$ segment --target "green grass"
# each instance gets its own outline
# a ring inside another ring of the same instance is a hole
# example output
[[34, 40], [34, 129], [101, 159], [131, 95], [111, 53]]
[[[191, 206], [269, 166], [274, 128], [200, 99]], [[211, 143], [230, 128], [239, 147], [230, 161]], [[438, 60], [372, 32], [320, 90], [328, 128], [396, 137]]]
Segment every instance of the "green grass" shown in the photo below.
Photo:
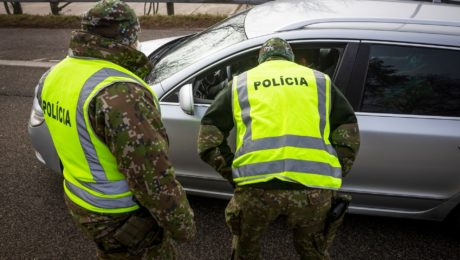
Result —
[[[57, 16], [53, 15], [30, 15], [26, 14], [20, 15], [12, 15], [0, 14], [0, 27], [13, 27], [36, 28], [70, 28], [75, 29], [80, 27], [81, 17], [78, 16], [62, 15]], [[163, 15], [141, 16], [139, 18], [142, 28], [147, 29], [176, 28], [206, 28], [226, 18], [225, 16], [208, 15], [202, 14], [195, 15], [181, 15], [167, 16]]]

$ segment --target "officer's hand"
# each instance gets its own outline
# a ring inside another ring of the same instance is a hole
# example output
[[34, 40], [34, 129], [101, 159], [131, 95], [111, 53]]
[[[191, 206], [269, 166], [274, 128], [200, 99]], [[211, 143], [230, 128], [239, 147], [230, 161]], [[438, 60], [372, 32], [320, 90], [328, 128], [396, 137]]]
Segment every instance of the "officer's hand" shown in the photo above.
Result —
[[226, 167], [226, 163], [225, 158], [221, 155], [219, 155], [213, 158], [212, 166], [216, 169], [215, 170], [219, 172], [224, 168]]
[[219, 172], [222, 176], [223, 177], [231, 184], [234, 189], [236, 186], [235, 182], [234, 182], [232, 174], [232, 170], [231, 167], [223, 167]]

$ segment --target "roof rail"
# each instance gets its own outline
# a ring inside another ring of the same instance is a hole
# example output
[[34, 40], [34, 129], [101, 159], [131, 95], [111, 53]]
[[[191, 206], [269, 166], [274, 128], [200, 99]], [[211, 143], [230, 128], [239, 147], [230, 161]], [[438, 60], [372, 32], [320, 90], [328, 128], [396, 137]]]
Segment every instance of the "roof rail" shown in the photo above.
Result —
[[379, 23], [388, 23], [409, 24], [426, 25], [445, 26], [460, 27], [460, 19], [458, 22], [454, 21], [430, 20], [409, 19], [391, 18], [325, 18], [323, 19], [318, 19], [308, 20], [292, 24], [282, 28], [278, 30], [278, 32], [285, 31], [300, 29], [307, 26], [316, 24], [333, 23], [341, 22], [350, 23], [356, 22]]
[[455, 4], [460, 5], [460, 0], [412, 0], [414, 1], [425, 2], [429, 2], [437, 4]]
[[432, 0], [432, 3], [441, 3], [456, 4], [460, 4], [460, 1], [458, 0]]

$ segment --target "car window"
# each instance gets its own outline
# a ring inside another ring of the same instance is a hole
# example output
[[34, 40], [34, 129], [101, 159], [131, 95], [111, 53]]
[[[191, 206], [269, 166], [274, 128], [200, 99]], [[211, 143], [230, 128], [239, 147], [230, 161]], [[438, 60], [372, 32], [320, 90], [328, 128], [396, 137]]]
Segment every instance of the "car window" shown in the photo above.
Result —
[[[195, 103], [200, 104], [210, 104], [218, 93], [227, 86], [230, 80], [235, 76], [258, 65], [258, 50], [245, 53], [227, 62], [219, 64], [210, 68], [196, 76], [192, 81], [193, 87]], [[336, 47], [321, 47], [302, 44], [293, 44], [292, 46], [295, 57], [295, 62], [302, 65], [307, 66], [313, 69], [321, 71], [331, 76], [332, 78], [340, 57], [344, 50], [344, 46]], [[176, 91], [164, 99], [165, 102], [178, 102], [178, 97], [179, 87]]]
[[451, 116], [460, 117], [460, 51], [419, 47], [382, 45], [375, 44], [371, 46], [368, 64], [368, 71], [366, 79], [361, 111], [368, 112], [420, 115]]
[[258, 65], [258, 54], [256, 51], [252, 51], [221, 65], [211, 69], [201, 74], [196, 77], [193, 83], [194, 95], [196, 103], [211, 103], [219, 92], [224, 88], [229, 85], [233, 77]]
[[333, 78], [336, 69], [338, 64], [339, 59], [343, 53], [344, 47], [342, 46], [338, 47], [334, 46], [329, 47], [325, 47], [298, 45], [293, 45], [292, 47], [294, 52], [295, 58], [296, 63], [300, 64], [327, 74], [332, 78]]
[[[194, 101], [198, 104], [210, 104], [218, 93], [230, 82], [234, 75], [235, 76], [258, 65], [257, 57], [258, 59], [258, 52], [252, 51], [243, 54], [224, 63], [221, 63], [206, 70], [198, 75], [185, 84], [191, 83], [193, 85]], [[165, 102], [179, 102], [178, 95], [180, 88], [176, 88], [176, 90], [165, 98], [162, 100]]]

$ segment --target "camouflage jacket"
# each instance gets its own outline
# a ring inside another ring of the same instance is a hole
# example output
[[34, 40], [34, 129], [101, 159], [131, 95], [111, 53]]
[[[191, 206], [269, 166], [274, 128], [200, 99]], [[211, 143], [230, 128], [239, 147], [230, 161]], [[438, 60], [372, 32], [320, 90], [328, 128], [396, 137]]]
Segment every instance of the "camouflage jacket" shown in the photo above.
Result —
[[[140, 205], [148, 209], [159, 225], [169, 232], [174, 239], [182, 241], [191, 239], [196, 231], [193, 212], [189, 204], [184, 190], [180, 183], [176, 180], [173, 167], [168, 159], [168, 137], [162, 122], [160, 113], [155, 106], [151, 93], [142, 86], [129, 82], [117, 82], [105, 88], [90, 101], [88, 110], [90, 122], [98, 137], [104, 141], [116, 158], [119, 170], [125, 175], [130, 189]], [[151, 66], [144, 54], [132, 48], [95, 35], [80, 31], [72, 32], [69, 54], [70, 56], [95, 58], [107, 60], [123, 67], [143, 78], [151, 71]]]
[[[227, 87], [218, 94], [202, 119], [198, 139], [198, 152], [202, 160], [209, 164], [225, 178], [232, 183], [231, 167], [234, 155], [227, 142], [227, 137], [234, 126], [232, 106], [232, 86], [231, 81]], [[337, 153], [342, 167], [342, 173], [345, 177], [350, 170], [358, 152], [360, 143], [359, 131], [357, 121], [353, 109], [347, 100], [334, 84], [332, 84], [331, 98], [330, 129], [330, 141]], [[262, 188], [287, 189], [298, 189], [301, 185], [275, 180], [265, 183], [257, 183], [251, 185]]]

